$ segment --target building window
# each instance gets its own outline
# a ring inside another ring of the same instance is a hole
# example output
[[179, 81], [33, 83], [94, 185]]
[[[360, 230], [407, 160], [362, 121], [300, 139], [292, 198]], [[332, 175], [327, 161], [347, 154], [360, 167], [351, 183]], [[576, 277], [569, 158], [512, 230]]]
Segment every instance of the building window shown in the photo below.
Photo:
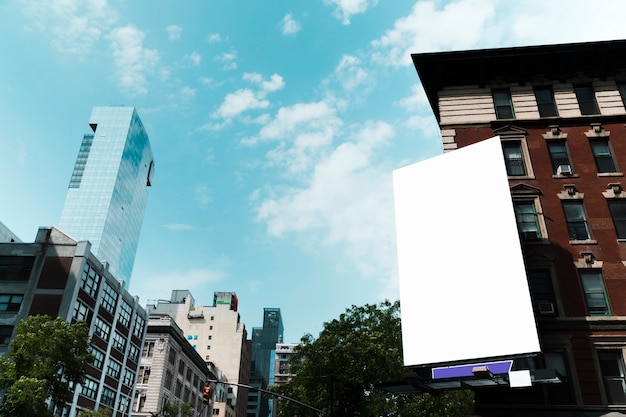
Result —
[[86, 378], [82, 385], [81, 394], [93, 400], [97, 399], [96, 398], [97, 391], [99, 386], [99, 383], [89, 378]]
[[579, 273], [587, 307], [588, 314], [592, 316], [606, 315], [610, 315], [608, 300], [601, 271], [592, 269], [580, 269]]
[[626, 83], [618, 83], [617, 85], [623, 103], [626, 107]]
[[553, 174], [558, 175], [564, 175], [568, 176], [573, 174], [572, 167], [569, 156], [565, 140], [550, 140], [547, 144], [553, 171]]
[[120, 304], [118, 323], [122, 324], [124, 327], [129, 328], [130, 323], [132, 315], [132, 308], [126, 301], [122, 300]]
[[105, 386], [104, 386], [102, 390], [101, 398], [100, 399], [100, 403], [108, 406], [113, 407], [115, 400], [116, 392]]
[[85, 321], [90, 324], [93, 314], [92, 310], [81, 302], [77, 300], [74, 307], [73, 315], [72, 317], [77, 321]]
[[110, 313], [114, 315], [117, 302], [118, 294], [109, 284], [105, 282], [102, 297], [102, 306]]
[[555, 296], [552, 283], [551, 274], [549, 269], [529, 269], [527, 272], [528, 281], [535, 314], [541, 316], [553, 316], [557, 315], [557, 310], [555, 302]]
[[562, 204], [569, 236], [571, 240], [588, 240], [591, 238], [582, 200], [571, 200], [567, 201], [562, 201]]
[[551, 87], [537, 87], [534, 91], [539, 111], [540, 117], [551, 117], [558, 116], [558, 114], [554, 98], [554, 94]]
[[515, 117], [514, 112], [511, 96], [509, 89], [493, 89], [492, 93], [496, 115], [497, 119], [511, 119]]
[[93, 298], [95, 298], [96, 294], [97, 294], [101, 277], [89, 263], [85, 263], [85, 268], [83, 272], [81, 283], [81, 287], [87, 294]]
[[138, 377], [138, 383], [141, 384], [147, 384], [149, 380], [150, 374], [150, 367], [148, 367], [140, 366]]
[[104, 361], [104, 353], [99, 350], [92, 347], [91, 350], [92, 355], [93, 353], [94, 359], [92, 365], [96, 368], [100, 369], [101, 370], [103, 369]]
[[11, 339], [11, 338], [13, 331], [13, 326], [4, 325], [0, 325], [0, 345], [8, 345]]
[[23, 299], [23, 295], [11, 294], [0, 294], [0, 312], [18, 312], [20, 308]]
[[582, 115], [595, 115], [600, 113], [598, 107], [596, 100], [594, 89], [591, 85], [580, 85], [574, 87], [575, 94], [579, 105], [580, 111]]
[[598, 173], [618, 172], [608, 138], [595, 138], [590, 140], [590, 144], [593, 156], [597, 167]]
[[109, 359], [107, 364], [107, 368], [106, 373], [110, 376], [115, 379], [119, 379], [121, 372], [121, 364], [111, 359]]
[[139, 348], [135, 345], [131, 343], [129, 349], [128, 355], [130, 360], [135, 363], [137, 363], [139, 359]]
[[143, 346], [142, 355], [144, 357], [152, 357], [153, 355], [155, 345], [155, 341], [145, 341]]
[[35, 257], [33, 256], [0, 256], [0, 281], [28, 281], [31, 272]]
[[626, 239], [626, 199], [608, 199], [607, 201], [618, 239]]
[[609, 404], [626, 404], [626, 378], [623, 357], [621, 351], [606, 350], [606, 351], [598, 351], [598, 357], [607, 400]]
[[113, 347], [118, 350], [118, 351], [123, 352], [125, 351], [126, 339], [125, 337], [116, 331], [113, 334], [112, 343]]
[[108, 341], [109, 335], [111, 330], [111, 326], [98, 317], [96, 317], [94, 329], [94, 334], [98, 335], [102, 340], [107, 341]]
[[133, 330], [133, 335], [139, 339], [143, 339], [143, 334], [145, 321], [142, 317], [136, 316], [135, 322]]
[[171, 388], [171, 384], [173, 379], [173, 375], [171, 371], [172, 370], [167, 369], [165, 374], [163, 387], [168, 390], [172, 389]]
[[176, 354], [175, 350], [171, 349], [169, 351], [168, 358], [168, 362], [172, 365], [174, 365], [176, 360]]
[[534, 201], [513, 201], [518, 231], [524, 241], [541, 239], [542, 237], [537, 211]]
[[506, 168], [508, 176], [526, 176], [527, 172], [525, 164], [524, 152], [521, 141], [513, 140], [502, 141], [502, 145]]
[[124, 368], [123, 380], [123, 384], [129, 387], [132, 387], [134, 383], [134, 372], [127, 368]]

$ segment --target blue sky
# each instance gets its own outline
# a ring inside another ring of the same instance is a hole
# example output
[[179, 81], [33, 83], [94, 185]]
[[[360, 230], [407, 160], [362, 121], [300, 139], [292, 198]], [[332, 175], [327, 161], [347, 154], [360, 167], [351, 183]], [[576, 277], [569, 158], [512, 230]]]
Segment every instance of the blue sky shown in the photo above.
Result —
[[238, 1], [70, 0], [3, 0], [0, 9], [0, 220], [25, 241], [32, 241], [39, 226], [55, 225], [59, 220], [71, 171], [93, 105], [136, 106], [150, 137], [156, 163], [156, 176], [150, 194], [130, 290], [142, 300], [168, 299], [172, 289], [190, 289], [198, 305], [211, 304], [214, 291], [234, 291], [239, 295], [241, 316], [248, 329], [261, 325], [263, 307], [281, 307], [287, 342], [297, 342], [304, 333], [318, 334], [324, 322], [335, 318], [348, 307], [398, 298], [391, 174], [394, 169], [442, 153], [437, 127], [410, 59], [410, 53], [615, 39], [626, 38], [626, 2], [566, 0], [512, 2], [505, 0], [410, 1], [406, 0], [242, 0]]

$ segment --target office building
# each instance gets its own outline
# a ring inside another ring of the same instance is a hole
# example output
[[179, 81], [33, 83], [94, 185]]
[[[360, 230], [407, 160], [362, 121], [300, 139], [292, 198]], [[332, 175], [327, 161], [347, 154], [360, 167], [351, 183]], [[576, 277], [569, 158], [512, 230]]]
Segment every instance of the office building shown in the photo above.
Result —
[[148, 417], [159, 414], [164, 410], [166, 405], [189, 405], [196, 417], [206, 417], [212, 415], [212, 401], [208, 404], [203, 403], [204, 388], [209, 385], [215, 393], [215, 384], [207, 385], [207, 381], [216, 379], [215, 369], [208, 367], [204, 360], [188, 342], [182, 331], [168, 315], [151, 314], [149, 318], [146, 336], [142, 351], [133, 409], [132, 417]]
[[80, 409], [112, 408], [112, 417], [130, 417], [141, 350], [145, 334], [147, 315], [136, 298], [132, 297], [91, 251], [89, 241], [76, 241], [54, 227], [40, 228], [34, 243], [0, 243], [0, 319], [0, 354], [7, 352], [10, 342], [15, 335], [15, 326], [29, 315], [45, 314], [53, 318], [60, 317], [70, 322], [85, 320], [88, 324], [95, 361], [87, 367], [85, 382], [76, 387], [73, 400], [63, 411], [63, 417], [76, 417]]
[[[279, 308], [264, 308], [263, 321], [263, 327], [259, 327], [253, 328], [251, 342], [252, 349], [251, 354], [250, 381], [251, 386], [265, 390], [268, 386], [273, 385], [276, 344], [283, 342], [283, 326], [281, 313]], [[273, 399], [270, 399], [259, 391], [253, 391], [248, 394], [247, 417], [267, 417], [272, 415]]]
[[[275, 386], [288, 383], [296, 376], [293, 372], [292, 365], [290, 362], [295, 352], [295, 349], [298, 344], [290, 343], [277, 343], [275, 347], [275, 354], [273, 384]], [[281, 401], [280, 399], [274, 399], [272, 410], [272, 416], [277, 417]]]
[[91, 243], [92, 251], [101, 261], [108, 263], [110, 272], [117, 278], [124, 281], [124, 287], [128, 287], [131, 276], [148, 195], [147, 187], [151, 186], [154, 169], [154, 164], [148, 136], [136, 111], [131, 107], [94, 107], [89, 122], [92, 132], [84, 135], [69, 184], [67, 196], [59, 224], [60, 230], [77, 240], [87, 240]]
[[166, 314], [173, 318], [177, 324], [182, 330], [191, 346], [196, 350], [206, 363], [219, 369], [228, 384], [217, 384], [216, 392], [226, 389], [226, 396], [217, 396], [213, 406], [213, 412], [222, 416], [231, 417], [245, 417], [248, 391], [233, 384], [248, 384], [250, 364], [250, 346], [247, 340], [247, 332], [238, 312], [238, 298], [234, 292], [215, 292], [212, 305], [196, 306], [194, 298], [188, 290], [173, 290], [170, 300], [160, 300], [148, 304], [147, 309], [150, 314]]
[[21, 242], [21, 241], [17, 235], [16, 235], [7, 227], [1, 222], [0, 223], [0, 243], [4, 243]]
[[[450, 152], [495, 136], [500, 138], [519, 235], [542, 352], [527, 364], [538, 381], [540, 372], [553, 372], [548, 384], [534, 383], [526, 388], [510, 388], [506, 379], [483, 379], [485, 387], [473, 387], [476, 393], [477, 413], [482, 416], [586, 416], [623, 415], [626, 411], [626, 368], [624, 360], [626, 341], [626, 183], [623, 176], [626, 165], [626, 40], [587, 43], [434, 53], [413, 54], [413, 61], [441, 131], [444, 151]], [[489, 195], [476, 195], [474, 201], [458, 201], [458, 211], [461, 216], [465, 204], [481, 204], [489, 211]], [[485, 253], [476, 261], [488, 268], [496, 253]], [[489, 233], [489, 224], [476, 224], [475, 233]], [[493, 315], [507, 306], [494, 303]], [[446, 183], [441, 186], [454, 193], [454, 183]], [[470, 234], [457, 237], [472, 245]]]

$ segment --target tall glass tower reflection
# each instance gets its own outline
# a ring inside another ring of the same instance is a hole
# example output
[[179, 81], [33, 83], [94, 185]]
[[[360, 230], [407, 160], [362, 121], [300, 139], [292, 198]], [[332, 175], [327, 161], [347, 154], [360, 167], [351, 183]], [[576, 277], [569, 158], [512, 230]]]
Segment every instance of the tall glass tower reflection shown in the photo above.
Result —
[[148, 137], [143, 125], [134, 108], [130, 107], [94, 107], [90, 119], [89, 124], [93, 132], [84, 135], [71, 178], [67, 195], [59, 226], [61, 230], [75, 239], [91, 241], [92, 251], [101, 261], [109, 262], [109, 270], [128, 287], [131, 276], [148, 195], [147, 187], [151, 186], [154, 169], [153, 157]]

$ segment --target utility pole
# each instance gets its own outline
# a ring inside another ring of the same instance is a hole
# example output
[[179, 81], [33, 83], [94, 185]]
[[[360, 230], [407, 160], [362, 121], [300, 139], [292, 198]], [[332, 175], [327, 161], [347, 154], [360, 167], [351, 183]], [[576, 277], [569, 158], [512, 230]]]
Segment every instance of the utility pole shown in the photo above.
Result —
[[255, 387], [249, 385], [236, 383], [226, 382], [217, 380], [213, 380], [209, 379], [207, 383], [221, 384], [228, 385], [233, 385], [239, 387], [245, 388], [262, 392], [271, 396], [289, 401], [295, 402], [295, 403], [312, 410], [318, 413], [319, 417], [324, 417], [324, 411], [307, 404], [296, 399], [272, 392], [261, 388]]

